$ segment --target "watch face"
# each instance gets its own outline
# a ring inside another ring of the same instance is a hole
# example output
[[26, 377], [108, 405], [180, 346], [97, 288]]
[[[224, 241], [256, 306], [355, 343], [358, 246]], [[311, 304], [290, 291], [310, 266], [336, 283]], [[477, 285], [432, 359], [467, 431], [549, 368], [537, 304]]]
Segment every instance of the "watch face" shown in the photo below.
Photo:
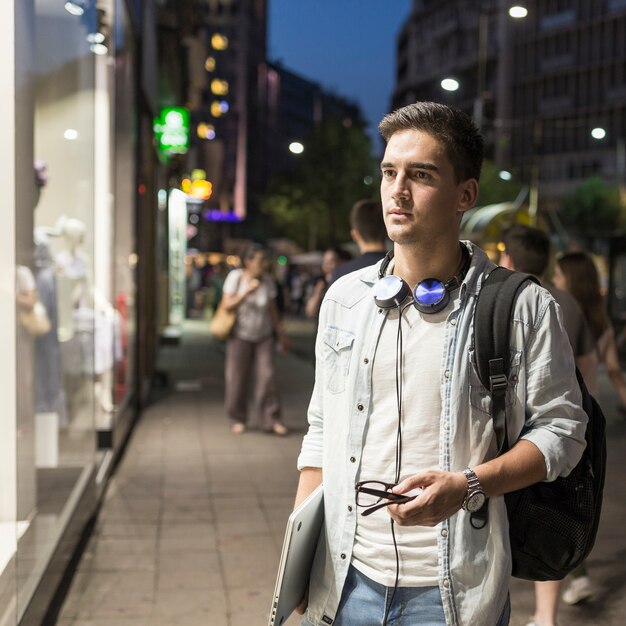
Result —
[[485, 494], [481, 492], [477, 492], [468, 497], [466, 505], [467, 510], [472, 513], [478, 511], [483, 505], [486, 499]]

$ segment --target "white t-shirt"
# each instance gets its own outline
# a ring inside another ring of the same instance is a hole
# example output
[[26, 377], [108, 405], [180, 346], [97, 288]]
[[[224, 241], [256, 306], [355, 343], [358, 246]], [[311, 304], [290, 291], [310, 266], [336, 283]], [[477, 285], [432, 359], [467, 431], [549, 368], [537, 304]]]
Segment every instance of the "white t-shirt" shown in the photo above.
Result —
[[[270, 311], [271, 301], [276, 298], [277, 292], [275, 283], [269, 275], [265, 274], [261, 277], [261, 283], [259, 287], [245, 298], [237, 310], [237, 317], [233, 332], [236, 337], [249, 341], [258, 342], [272, 335], [273, 329]], [[223, 294], [234, 295], [245, 291], [249, 282], [241, 269], [235, 269], [228, 274], [224, 283]]]
[[[400, 480], [424, 469], [438, 468], [439, 458], [440, 423], [442, 406], [440, 385], [446, 320], [455, 303], [452, 298], [445, 310], [434, 314], [422, 314], [412, 305], [405, 307], [402, 316], [403, 355], [402, 372], [402, 450]], [[398, 328], [398, 310], [394, 309], [388, 313], [377, 347], [372, 367], [372, 411], [366, 427], [359, 480], [378, 480], [388, 483], [394, 483], [398, 418], [396, 387], [396, 343]], [[352, 561], [353, 565], [372, 580], [387, 586], [395, 584], [396, 562], [388, 511], [384, 508], [364, 518], [357, 509], [357, 526]], [[437, 528], [418, 526], [402, 527], [395, 524], [395, 532], [400, 558], [399, 586], [408, 587], [433, 586], [438, 584]], [[458, 290], [452, 295], [458, 297]]]

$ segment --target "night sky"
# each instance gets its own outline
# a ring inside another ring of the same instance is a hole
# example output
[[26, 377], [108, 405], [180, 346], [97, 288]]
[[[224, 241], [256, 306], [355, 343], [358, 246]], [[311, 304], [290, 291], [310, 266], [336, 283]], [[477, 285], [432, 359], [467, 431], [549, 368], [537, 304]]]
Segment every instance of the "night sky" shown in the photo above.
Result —
[[[389, 110], [391, 94], [394, 86], [396, 37], [410, 10], [411, 0], [268, 0], [269, 8], [268, 30], [269, 60], [282, 62], [284, 66], [334, 92], [357, 102], [369, 124], [368, 133], [372, 138], [377, 137], [376, 127], [383, 115]], [[374, 145], [380, 149], [380, 142]]]

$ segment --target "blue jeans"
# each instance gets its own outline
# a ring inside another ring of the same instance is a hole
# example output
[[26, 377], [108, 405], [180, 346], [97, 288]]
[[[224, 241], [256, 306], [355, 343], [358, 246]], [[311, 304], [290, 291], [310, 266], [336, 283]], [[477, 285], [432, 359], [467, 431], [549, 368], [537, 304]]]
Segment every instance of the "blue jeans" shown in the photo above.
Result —
[[[386, 604], [391, 601], [393, 588], [381, 585], [371, 580], [352, 566], [350, 566], [333, 626], [381, 626]], [[438, 586], [430, 587], [397, 587], [388, 618], [388, 626], [446, 626], [441, 596]], [[508, 599], [496, 626], [507, 626], [510, 618], [510, 603]], [[305, 617], [300, 626], [312, 626]]]

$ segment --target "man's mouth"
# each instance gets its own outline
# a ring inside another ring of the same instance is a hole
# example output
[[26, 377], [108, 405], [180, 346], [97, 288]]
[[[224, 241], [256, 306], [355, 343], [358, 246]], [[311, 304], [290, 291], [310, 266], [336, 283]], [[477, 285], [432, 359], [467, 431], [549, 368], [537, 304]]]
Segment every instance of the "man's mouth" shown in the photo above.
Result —
[[411, 212], [409, 210], [405, 210], [395, 207], [397, 208], [393, 208], [388, 211], [388, 215], [393, 216], [410, 216]]

